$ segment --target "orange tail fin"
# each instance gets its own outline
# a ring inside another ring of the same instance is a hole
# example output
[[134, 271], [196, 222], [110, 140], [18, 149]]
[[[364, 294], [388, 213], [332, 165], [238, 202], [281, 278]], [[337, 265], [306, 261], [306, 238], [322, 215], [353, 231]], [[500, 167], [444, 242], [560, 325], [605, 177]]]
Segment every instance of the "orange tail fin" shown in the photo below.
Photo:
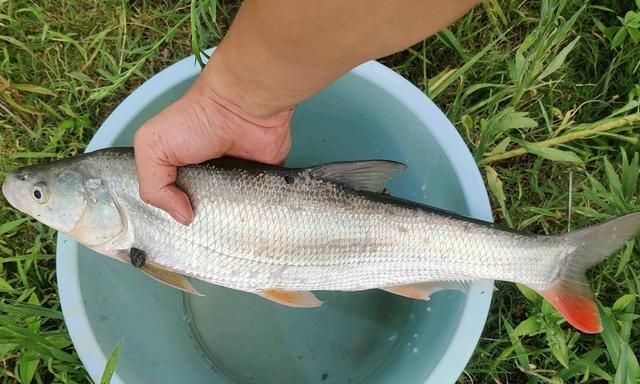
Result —
[[579, 330], [586, 333], [598, 333], [602, 331], [602, 327], [595, 302], [591, 290], [587, 295], [582, 292], [575, 292], [565, 284], [558, 282], [550, 289], [539, 293], [552, 304], [563, 316], [569, 323]]
[[602, 327], [592, 291], [586, 279], [586, 271], [606, 258], [627, 242], [640, 234], [640, 212], [636, 212], [563, 236], [567, 242], [575, 247], [571, 253], [565, 256], [556, 281], [550, 288], [538, 292], [556, 308], [571, 325], [586, 333], [597, 333], [601, 331]]

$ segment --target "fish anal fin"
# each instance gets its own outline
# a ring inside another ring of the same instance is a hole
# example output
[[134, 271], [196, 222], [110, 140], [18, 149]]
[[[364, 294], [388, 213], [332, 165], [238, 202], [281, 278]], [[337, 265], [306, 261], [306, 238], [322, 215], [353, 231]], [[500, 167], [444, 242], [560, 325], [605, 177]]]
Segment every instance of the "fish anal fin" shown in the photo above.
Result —
[[382, 192], [385, 184], [395, 173], [406, 168], [405, 164], [399, 162], [383, 160], [370, 160], [368, 161], [357, 161], [330, 163], [314, 167], [310, 169], [310, 174], [315, 177], [321, 178], [327, 180], [361, 191]]
[[388, 292], [413, 299], [428, 301], [433, 293], [445, 290], [457, 290], [466, 292], [467, 288], [465, 283], [444, 281], [437, 281], [433, 282], [428, 282], [380, 288]]
[[259, 293], [260, 296], [272, 301], [286, 306], [300, 308], [310, 308], [322, 306], [322, 302], [312, 293], [307, 291], [295, 291], [273, 290], [266, 290]]
[[574, 289], [569, 285], [565, 284], [561, 281], [558, 282], [548, 290], [540, 291], [541, 295], [552, 304], [569, 323], [580, 331], [591, 334], [602, 332], [602, 326], [595, 301], [590, 290], [578, 289]]
[[197, 296], [205, 296], [195, 289], [185, 276], [175, 272], [170, 271], [154, 263], [147, 261], [140, 269], [148, 275], [158, 281], [172, 287]]

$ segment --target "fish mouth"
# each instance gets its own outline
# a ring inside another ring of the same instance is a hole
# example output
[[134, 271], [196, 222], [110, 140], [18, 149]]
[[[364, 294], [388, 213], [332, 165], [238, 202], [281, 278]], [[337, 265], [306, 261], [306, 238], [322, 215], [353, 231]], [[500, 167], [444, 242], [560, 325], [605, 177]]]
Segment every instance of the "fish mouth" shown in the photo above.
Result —
[[2, 184], [2, 193], [9, 204], [15, 208], [15, 204], [16, 200], [12, 188], [13, 185], [15, 185], [16, 177], [14, 173], [9, 173], [5, 178]]
[[5, 199], [9, 202], [9, 204], [13, 205], [14, 198], [13, 193], [11, 190], [11, 184], [14, 184], [13, 183], [12, 179], [16, 179], [12, 172], [5, 177], [3, 182], [2, 183], [2, 195], [3, 193]]

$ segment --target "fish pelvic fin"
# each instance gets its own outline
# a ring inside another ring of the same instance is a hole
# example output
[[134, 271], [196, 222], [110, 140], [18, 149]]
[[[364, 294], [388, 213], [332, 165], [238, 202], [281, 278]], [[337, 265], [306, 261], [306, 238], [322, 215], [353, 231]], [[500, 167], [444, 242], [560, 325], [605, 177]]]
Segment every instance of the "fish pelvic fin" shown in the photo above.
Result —
[[204, 296], [203, 294], [196, 290], [185, 276], [175, 272], [170, 271], [161, 266], [151, 262], [147, 261], [140, 269], [148, 275], [158, 281], [169, 286], [173, 287], [188, 293], [198, 296]]
[[269, 300], [286, 306], [298, 308], [312, 308], [321, 306], [322, 302], [312, 293], [307, 291], [288, 291], [271, 289], [260, 292], [259, 295]]
[[640, 234], [640, 212], [636, 212], [565, 235], [563, 236], [569, 243], [574, 245], [575, 249], [565, 257], [557, 278], [550, 288], [537, 291], [554, 306], [571, 325], [585, 333], [598, 333], [602, 331], [602, 327], [593, 293], [585, 275], [587, 270], [607, 258], [627, 242]]

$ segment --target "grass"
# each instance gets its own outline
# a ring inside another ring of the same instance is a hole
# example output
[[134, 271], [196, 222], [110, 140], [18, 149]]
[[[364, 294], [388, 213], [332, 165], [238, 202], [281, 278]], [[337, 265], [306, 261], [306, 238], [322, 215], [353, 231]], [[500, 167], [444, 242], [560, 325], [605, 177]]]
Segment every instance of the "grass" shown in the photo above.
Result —
[[[473, 153], [490, 191], [496, 221], [503, 225], [535, 233], [556, 234], [579, 228], [640, 208], [639, 166], [640, 138], [640, 44], [633, 40], [635, 26], [627, 12], [639, 12], [640, 5], [631, 1], [586, 2], [570, 0], [520, 2], [489, 0], [437, 35], [383, 61], [425, 91], [448, 115]], [[119, 1], [98, 2], [78, 0], [42, 1], [0, 1], [0, 173], [15, 167], [81, 152], [107, 114], [130, 92], [152, 74], [199, 48], [215, 45], [226, 30], [239, 3], [208, 1]], [[585, 382], [638, 383], [640, 379], [637, 356], [640, 352], [640, 261], [638, 245], [632, 244], [592, 270], [589, 277], [599, 302], [605, 330], [600, 335], [584, 335], [568, 327], [553, 309], [528, 288], [499, 283], [482, 338], [459, 383], [564, 383]], [[57, 295], [54, 265], [54, 232], [14, 211], [2, 200], [0, 210], [0, 383], [79, 383], [89, 381], [66, 332]]]

